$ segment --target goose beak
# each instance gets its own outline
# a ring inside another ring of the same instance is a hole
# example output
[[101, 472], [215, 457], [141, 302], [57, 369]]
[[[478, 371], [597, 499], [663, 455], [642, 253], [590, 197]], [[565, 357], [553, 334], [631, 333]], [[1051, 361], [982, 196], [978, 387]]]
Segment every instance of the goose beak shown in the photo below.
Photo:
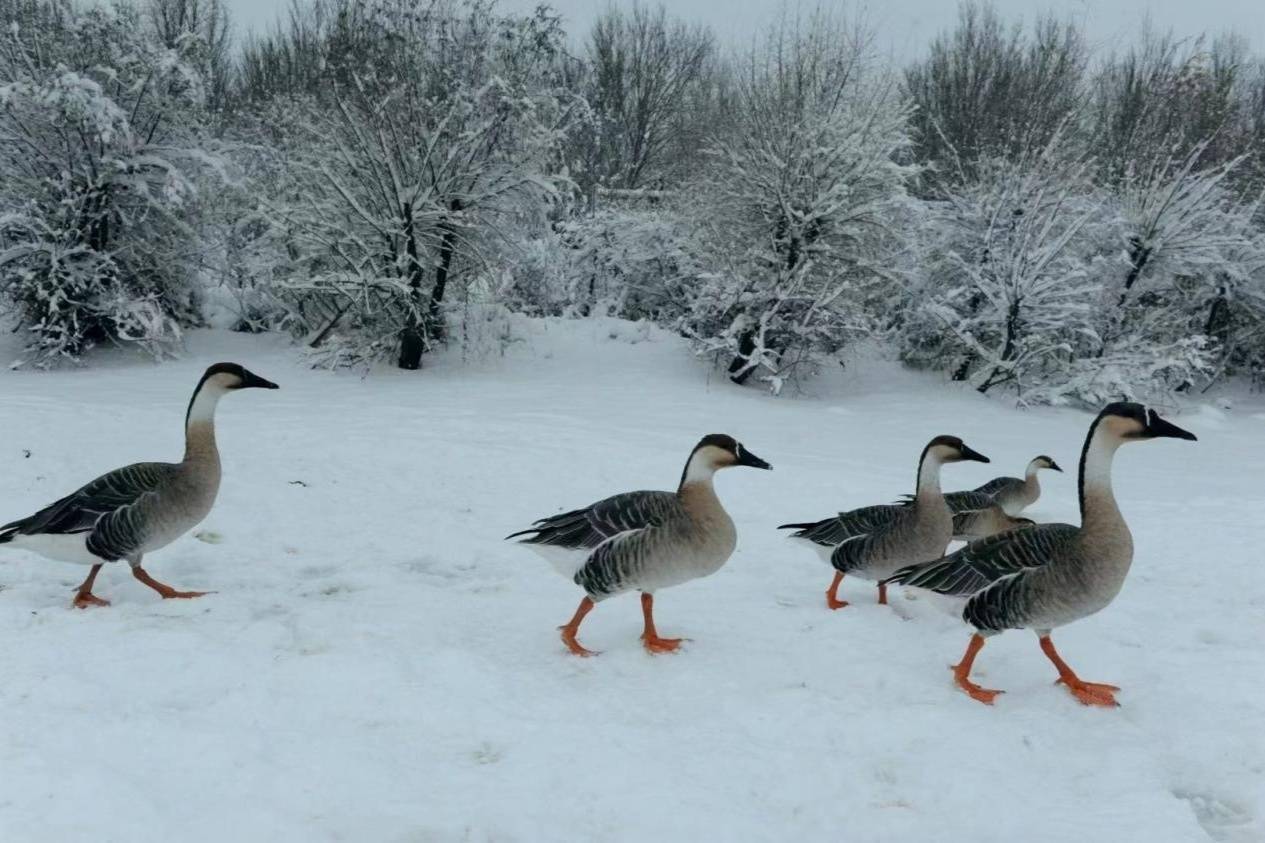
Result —
[[254, 388], [279, 389], [278, 385], [259, 376], [253, 373], [248, 370], [244, 370], [244, 378], [239, 388]]
[[737, 447], [737, 465], [745, 466], [767, 470], [772, 470], [772, 466], [768, 463], [753, 454], [740, 445]]
[[1056, 463], [1052, 460], [1049, 460], [1048, 468], [1062, 473], [1063, 469]]
[[976, 461], [984, 463], [989, 463], [991, 459], [963, 444], [960, 450], [962, 460], [967, 461]]
[[1145, 434], [1148, 438], [1158, 438], [1162, 437], [1182, 439], [1192, 441], [1197, 441], [1197, 437], [1192, 433], [1177, 426], [1160, 417], [1154, 410], [1149, 410], [1148, 415], [1148, 422]]

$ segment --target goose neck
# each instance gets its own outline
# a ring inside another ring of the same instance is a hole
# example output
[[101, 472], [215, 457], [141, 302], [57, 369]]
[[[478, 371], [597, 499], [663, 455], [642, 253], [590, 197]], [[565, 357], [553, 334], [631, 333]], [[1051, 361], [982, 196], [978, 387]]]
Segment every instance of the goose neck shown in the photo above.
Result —
[[214, 419], [216, 407], [225, 390], [215, 386], [202, 384], [191, 399], [186, 419], [186, 445], [184, 459], [185, 464], [212, 462], [218, 466], [219, 458], [215, 434]]
[[1111, 434], [1098, 424], [1087, 437], [1083, 450], [1079, 470], [1079, 498], [1083, 530], [1089, 531], [1117, 527], [1124, 522], [1114, 495], [1111, 473], [1115, 454], [1122, 442], [1120, 438]]
[[933, 500], [942, 497], [940, 479], [942, 460], [929, 450], [923, 453], [918, 469], [915, 496], [916, 500]]

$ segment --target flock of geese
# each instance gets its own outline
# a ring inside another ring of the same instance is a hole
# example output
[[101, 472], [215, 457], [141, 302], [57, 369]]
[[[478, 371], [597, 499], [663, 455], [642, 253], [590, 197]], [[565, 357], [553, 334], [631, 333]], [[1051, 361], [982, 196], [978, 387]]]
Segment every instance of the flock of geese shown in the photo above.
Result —
[[[864, 507], [821, 520], [781, 525], [834, 568], [825, 599], [830, 610], [846, 607], [837, 592], [845, 575], [876, 582], [880, 604], [892, 583], [962, 599], [962, 617], [974, 630], [962, 661], [953, 667], [956, 684], [974, 699], [990, 705], [1000, 691], [982, 688], [970, 680], [972, 665], [986, 638], [1008, 629], [1031, 628], [1069, 691], [1086, 705], [1116, 705], [1116, 686], [1082, 681], [1057, 653], [1050, 631], [1104, 609], [1118, 594], [1133, 558], [1132, 538], [1111, 490], [1111, 465], [1116, 450], [1125, 443], [1163, 437], [1191, 440], [1197, 438], [1138, 403], [1120, 402], [1107, 405], [1090, 424], [1077, 469], [1081, 525], [1037, 524], [1019, 514], [1040, 497], [1039, 471], [1062, 471], [1050, 456], [1038, 456], [1029, 463], [1024, 478], [1000, 477], [972, 491], [942, 493], [941, 466], [962, 461], [990, 462], [955, 436], [936, 436], [920, 454], [914, 493], [898, 503]], [[640, 591], [644, 619], [643, 646], [652, 653], [677, 651], [683, 640], [658, 636], [652, 604], [656, 591], [717, 572], [736, 549], [737, 529], [714, 491], [715, 472], [734, 466], [772, 468], [727, 434], [704, 436], [689, 454], [676, 491], [637, 491], [614, 495], [583, 508], [544, 518], [509, 537], [540, 553], [585, 592], [571, 620], [560, 628], [562, 642], [576, 656], [594, 655], [577, 640], [581, 623], [597, 602], [628, 591]], [[145, 555], [162, 548], [198, 524], [212, 509], [222, 473], [213, 424], [218, 401], [227, 393], [248, 388], [274, 389], [278, 386], [231, 362], [208, 367], [195, 389], [186, 414], [186, 450], [180, 463], [138, 463], [109, 472], [34, 514], [0, 527], [0, 541], [50, 558], [91, 566], [73, 601], [76, 607], [109, 605], [92, 591], [96, 576], [105, 563], [127, 559], [135, 578], [167, 598], [195, 598], [208, 592], [177, 590], [152, 578], [142, 565]], [[946, 549], [955, 538], [968, 544], [947, 556]]]

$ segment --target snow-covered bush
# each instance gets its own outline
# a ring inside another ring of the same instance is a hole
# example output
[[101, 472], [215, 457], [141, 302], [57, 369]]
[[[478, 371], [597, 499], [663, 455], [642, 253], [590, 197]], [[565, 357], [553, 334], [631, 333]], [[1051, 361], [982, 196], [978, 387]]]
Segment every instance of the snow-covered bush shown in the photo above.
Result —
[[506, 303], [523, 312], [575, 316], [604, 315], [633, 320], [645, 319], [673, 328], [686, 312], [686, 306], [704, 270], [690, 242], [690, 227], [683, 217], [666, 207], [650, 211], [606, 210], [554, 224], [548, 236], [528, 241], [509, 273], [511, 281], [502, 291]]
[[204, 52], [194, 37], [169, 50], [149, 39], [136, 9], [124, 3], [83, 8], [57, 2], [0, 4], [0, 15], [9, 15], [0, 37], [0, 204], [8, 209], [0, 223], [5, 246], [0, 255], [0, 291], [15, 307], [34, 361], [42, 365], [76, 357], [92, 345], [105, 340], [139, 344], [156, 353], [180, 336], [180, 327], [198, 323], [198, 290], [192, 280], [201, 254], [197, 225], [196, 174], [218, 162], [194, 144], [195, 119], [204, 98], [198, 66]]
[[910, 289], [908, 312], [899, 332], [902, 356], [912, 363], [940, 368], [986, 392], [1002, 385], [1028, 403], [1098, 403], [1123, 397], [1157, 397], [1206, 382], [1217, 361], [1242, 360], [1259, 323], [1255, 309], [1262, 259], [1255, 204], [1242, 202], [1225, 189], [1224, 180], [1235, 162], [1204, 169], [1196, 167], [1200, 148], [1177, 162], [1167, 159], [1113, 190], [1093, 183], [1094, 161], [1064, 149], [1060, 134], [1042, 152], [1016, 160], [993, 159], [980, 162], [978, 177], [955, 188], [945, 201], [931, 204], [920, 278]]
[[867, 325], [867, 317], [893, 283], [892, 264], [904, 247], [905, 186], [915, 169], [900, 162], [910, 142], [906, 130], [908, 110], [889, 79], [877, 71], [862, 35], [821, 14], [808, 21], [781, 25], [736, 74], [735, 110], [741, 117], [731, 131], [712, 139], [712, 164], [688, 190], [712, 272], [692, 297], [690, 314], [681, 325], [703, 353], [716, 354], [739, 384], [753, 374], [776, 390], [799, 370], [836, 351]]

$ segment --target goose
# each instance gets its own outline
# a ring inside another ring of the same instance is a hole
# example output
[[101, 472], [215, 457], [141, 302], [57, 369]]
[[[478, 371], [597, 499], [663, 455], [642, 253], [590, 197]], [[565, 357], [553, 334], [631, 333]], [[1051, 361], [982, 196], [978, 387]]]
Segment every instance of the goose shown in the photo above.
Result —
[[1036, 522], [1027, 518], [1012, 516], [990, 496], [975, 491], [948, 492], [943, 496], [953, 516], [953, 540], [969, 542], [1015, 529], [1031, 526]]
[[[848, 539], [867, 534], [894, 521], [902, 509], [911, 505], [915, 498], [911, 494], [899, 503], [867, 506], [817, 522], [796, 523], [780, 525], [777, 529], [795, 529], [790, 538], [803, 539], [830, 550]], [[953, 516], [953, 541], [969, 542], [1008, 530], [1035, 524], [1031, 519], [1010, 516], [988, 496], [974, 491], [944, 493], [944, 498]]]
[[579, 656], [596, 655], [576, 640], [580, 624], [597, 602], [627, 591], [640, 590], [644, 624], [642, 643], [651, 654], [677, 651], [683, 639], [660, 638], [653, 620], [653, 596], [657, 590], [713, 574], [723, 566], [736, 547], [736, 528], [714, 492], [713, 477], [716, 471], [736, 465], [771, 470], [771, 466], [728, 435], [712, 434], [702, 438], [688, 457], [676, 492], [642, 491], [618, 494], [577, 510], [537, 520], [532, 527], [507, 536], [538, 551], [586, 592], [571, 620], [560, 628], [562, 640], [570, 652]]
[[826, 593], [828, 607], [835, 611], [849, 604], [837, 597], [844, 575], [851, 574], [878, 581], [878, 603], [886, 604], [886, 585], [882, 580], [910, 560], [932, 560], [941, 556], [954, 535], [954, 519], [940, 488], [940, 469], [943, 464], [968, 460], [988, 463], [988, 458], [971, 449], [956, 436], [936, 436], [923, 450], [919, 459], [915, 494], [910, 503], [861, 508], [822, 521], [780, 525], [779, 529], [796, 529], [791, 538], [806, 539], [835, 570], [834, 578]]
[[1040, 455], [1031, 460], [1026, 469], [1024, 478], [1010, 477], [998, 477], [978, 487], [973, 491], [989, 495], [1010, 515], [1016, 516], [1039, 498], [1041, 489], [1038, 478], [1039, 469], [1048, 469], [1061, 472], [1063, 471], [1051, 457]]
[[1174, 425], [1138, 403], [1123, 402], [1107, 405], [1091, 424], [1080, 456], [1078, 489], [1082, 526], [1055, 523], [1038, 525], [977, 541], [942, 559], [901, 569], [887, 581], [927, 589], [938, 593], [968, 598], [962, 613], [966, 622], [975, 628], [962, 661], [953, 667], [956, 684], [974, 699], [990, 705], [1001, 691], [982, 688], [969, 680], [973, 662], [988, 637], [1012, 628], [1028, 628], [1036, 631], [1041, 649], [1057, 668], [1060, 682], [1084, 705], [1115, 706], [1117, 686], [1082, 681], [1059, 656], [1050, 637], [1052, 630], [1090, 615], [1109, 605], [1119, 591], [1130, 568], [1133, 554], [1132, 537], [1116, 503], [1111, 484], [1111, 465], [1116, 450], [1125, 443], [1165, 437], [1195, 441], [1195, 435]]
[[141, 564], [146, 554], [166, 546], [199, 523], [211, 511], [220, 483], [221, 469], [214, 431], [214, 412], [222, 395], [242, 388], [278, 389], [277, 385], [258, 376], [235, 363], [218, 363], [208, 368], [199, 381], [188, 406], [185, 423], [186, 448], [180, 463], [137, 463], [111, 471], [30, 516], [0, 526], [0, 543], [31, 551], [54, 560], [91, 565], [87, 578], [78, 588], [72, 605], [81, 608], [110, 605], [108, 601], [91, 593], [98, 573], [105, 563], [125, 559], [130, 563], [133, 576], [165, 598], [196, 598], [208, 592], [180, 591], [152, 578]]

